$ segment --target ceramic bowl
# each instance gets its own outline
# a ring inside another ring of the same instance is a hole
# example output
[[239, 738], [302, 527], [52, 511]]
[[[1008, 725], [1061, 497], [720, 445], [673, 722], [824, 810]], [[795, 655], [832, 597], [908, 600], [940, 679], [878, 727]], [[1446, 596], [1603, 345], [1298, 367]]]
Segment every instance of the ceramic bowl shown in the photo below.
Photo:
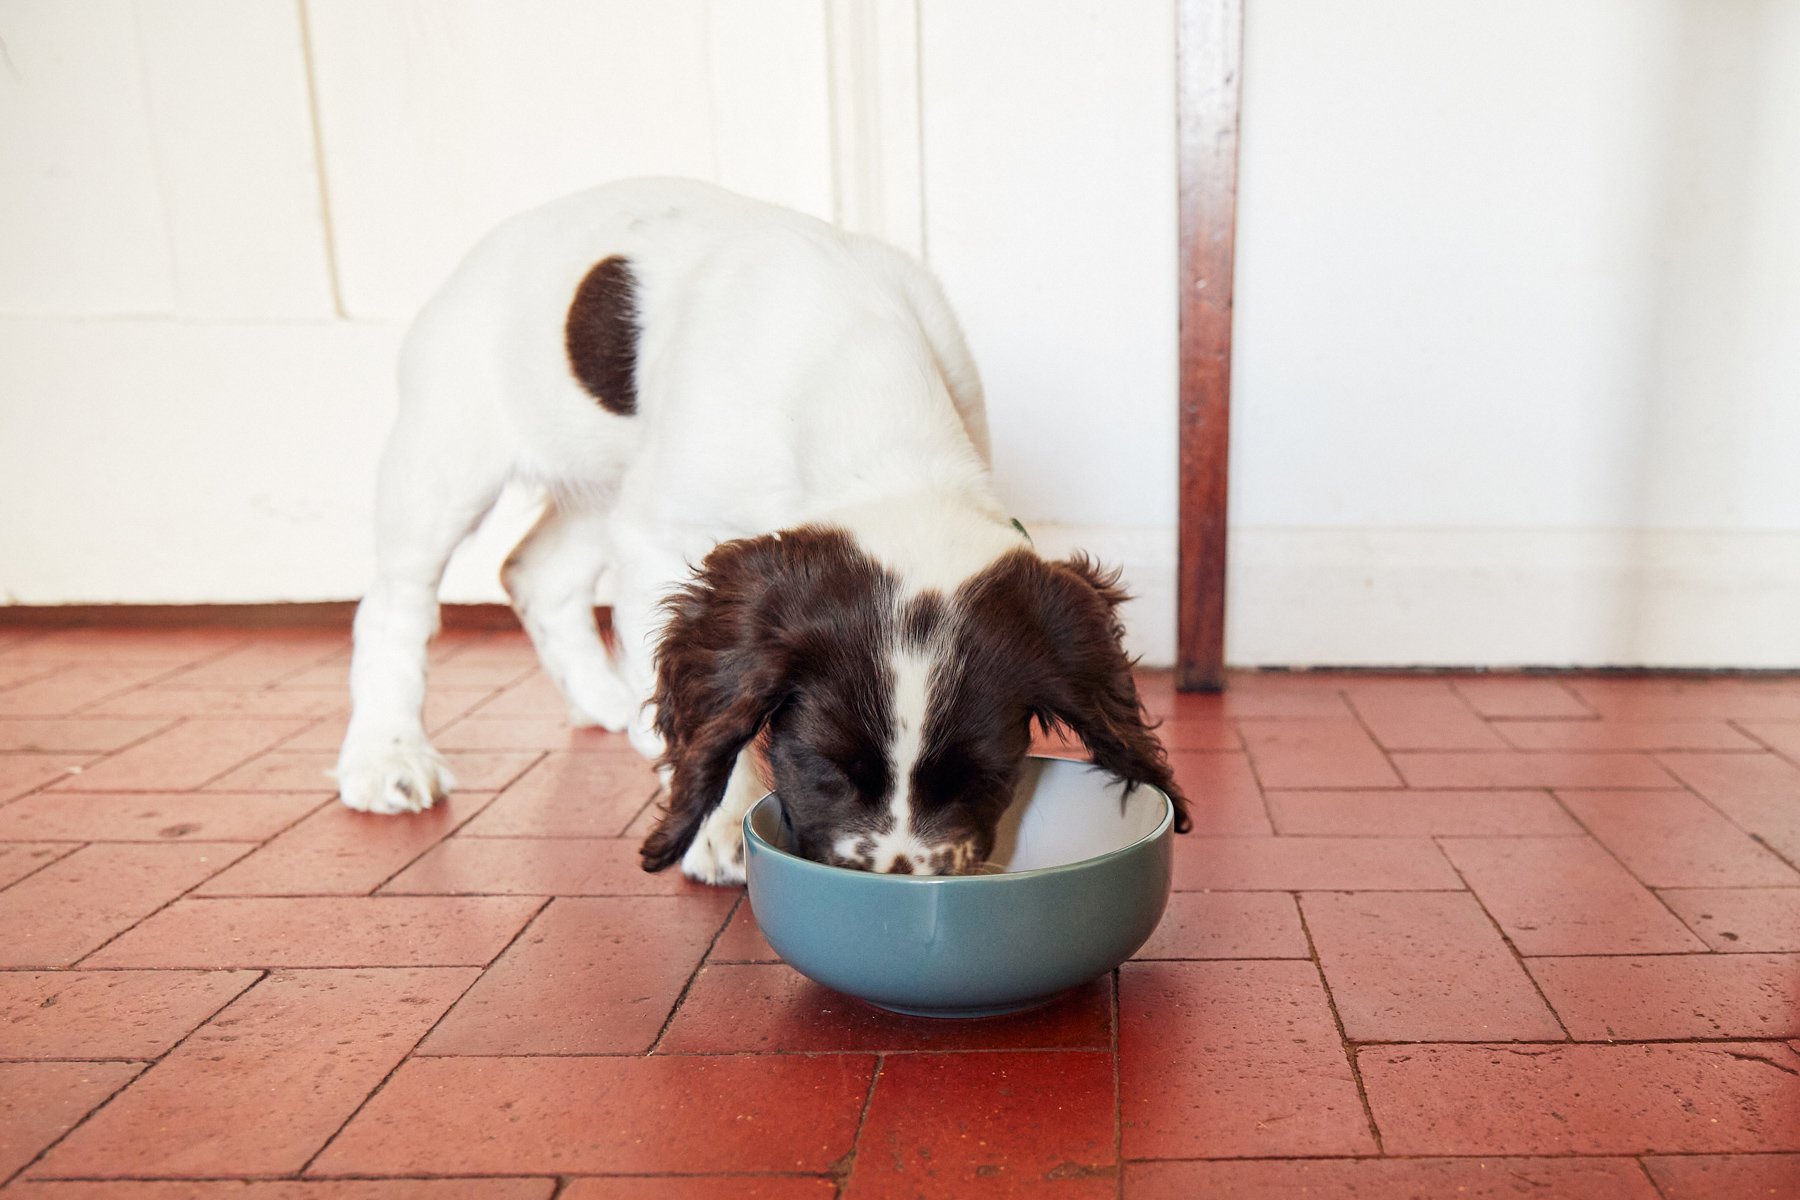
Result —
[[1162, 916], [1171, 887], [1173, 807], [1165, 793], [1143, 784], [1126, 794], [1123, 782], [1089, 763], [1033, 756], [1029, 758], [990, 860], [1002, 873], [948, 877], [880, 874], [825, 865], [793, 855], [778, 792], [763, 797], [745, 817], [749, 902], [767, 942], [794, 969], [828, 987], [902, 1014], [943, 1017], [985, 1016], [1029, 1008], [1111, 970], [1145, 943]]

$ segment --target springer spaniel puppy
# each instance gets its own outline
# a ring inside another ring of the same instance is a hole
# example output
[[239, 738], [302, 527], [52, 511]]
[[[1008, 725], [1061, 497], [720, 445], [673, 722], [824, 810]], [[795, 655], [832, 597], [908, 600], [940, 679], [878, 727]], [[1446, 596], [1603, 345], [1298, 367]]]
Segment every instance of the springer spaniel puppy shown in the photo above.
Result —
[[[345, 805], [389, 814], [429, 808], [454, 782], [422, 728], [427, 642], [437, 626], [437, 589], [448, 557], [513, 479], [543, 486], [549, 504], [502, 570], [516, 612], [577, 724], [622, 731], [664, 771], [667, 805], [640, 853], [648, 871], [680, 861], [687, 876], [714, 884], [743, 880], [742, 814], [771, 785], [781, 791], [803, 855], [872, 871], [938, 874], [969, 870], [986, 858], [1027, 752], [1031, 723], [1071, 729], [1109, 772], [1168, 791], [1186, 829], [1186, 805], [1140, 706], [1121, 639], [1117, 578], [1084, 558], [1046, 562], [995, 498], [980, 385], [959, 329], [931, 275], [893, 247], [695, 181], [641, 180], [602, 186], [510, 219], [482, 241], [415, 320], [401, 354], [399, 415], [380, 467], [376, 576], [356, 616], [351, 719], [335, 773]], [[597, 636], [595, 601], [611, 606], [616, 649]]]

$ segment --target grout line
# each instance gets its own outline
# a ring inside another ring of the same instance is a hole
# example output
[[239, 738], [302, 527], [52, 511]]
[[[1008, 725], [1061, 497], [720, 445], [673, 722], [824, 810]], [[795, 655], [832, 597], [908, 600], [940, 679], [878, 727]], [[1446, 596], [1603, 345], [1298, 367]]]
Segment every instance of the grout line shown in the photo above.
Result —
[[1378, 1155], [1385, 1154], [1382, 1134], [1372, 1112], [1356, 1051], [1358, 1045], [1349, 1038], [1307, 920], [1300, 891], [1289, 892], [1294, 902], [1308, 949], [1310, 962], [1325, 994], [1332, 1019], [1340, 1038], [1340, 1049], [1347, 1061], [1365, 1118], [1366, 1126], [1370, 1132]]
[[1550, 1001], [1522, 953], [1448, 854], [1444, 854], [1445, 859], [1450, 862], [1451, 868], [1463, 882], [1465, 890], [1500, 938], [1518, 968], [1568, 1041], [1575, 1042], [1556, 1006]]
[[[1677, 780], [1681, 790], [1696, 798], [1704, 805], [1792, 869], [1800, 872], [1800, 855], [1791, 856], [1771, 844], [1761, 833], [1746, 826], [1696, 788], [1690, 785], [1672, 768], [1664, 760], [1669, 754], [1682, 752], [1661, 752], [1652, 756], [1658, 766]], [[1734, 885], [1739, 886], [1759, 886], [1755, 885]]]
[[[198, 839], [178, 844], [191, 845], [247, 848], [194, 882], [187, 888], [135, 919], [128, 925], [114, 932], [71, 962], [62, 965], [62, 969], [88, 969], [83, 964], [89, 959], [154, 917], [190, 895], [193, 891], [253, 853], [258, 844], [239, 842], [211, 842]], [[268, 968], [235, 966], [202, 968], [168, 967], [151, 969], [218, 969], [231, 970], [244, 969], [259, 970]], [[84, 846], [108, 844], [117, 845], [140, 845], [145, 843], [103, 843], [87, 842]]]
[[847, 1189], [848, 1182], [861, 1148], [861, 1142], [877, 1088], [884, 1071], [888, 1054], [884, 1052], [876, 1054], [867, 1091], [860, 1110], [850, 1149], [846, 1155], [833, 1165], [832, 1174], [835, 1178], [839, 1196]]
[[[476, 807], [465, 817], [445, 832], [443, 836], [424, 847], [365, 892], [351, 894], [364, 897], [372, 897], [394, 895], [428, 895], [432, 893], [386, 893], [382, 891], [408, 870], [437, 849], [491, 806], [498, 799], [500, 792], [487, 792], [488, 799]], [[449, 796], [433, 803], [449, 804]], [[458, 895], [469, 895], [473, 893], [454, 893]], [[338, 802], [335, 796], [332, 803]], [[478, 792], [465, 794], [483, 794]]]
[[[417, 1050], [485, 977], [488, 970], [520, 940], [550, 906], [552, 899], [545, 899], [501, 949], [484, 964], [478, 965], [468, 985], [456, 995], [426, 1030], [409, 1047], [375, 1086], [367, 1092], [340, 1124], [319, 1145], [294, 1174], [295, 1178], [306, 1178], [311, 1167], [361, 1111], [365, 1109], [405, 1064], [415, 1059]], [[452, 965], [446, 965], [439, 969], [458, 969]]]
[[[33, 877], [58, 862], [63, 860], [91, 843], [83, 842], [60, 842], [48, 841], [34, 844], [64, 846], [68, 848], [47, 859], [35, 867], [0, 887], [0, 894]], [[12, 967], [0, 969], [33, 970], [47, 969], [42, 967]]]
[[[9, 1179], [17, 1180], [104, 1109], [115, 1099], [173, 1054], [196, 1034], [265, 980], [270, 972], [257, 969], [256, 976], [225, 1000], [160, 1054], [149, 1060], [128, 1060], [144, 1061], [146, 1065], [98, 1103], [67, 1129], [41, 1149]], [[0, 1189], [10, 1181], [6, 1178], [0, 1178]], [[81, 1060], [86, 1061], [109, 1061], [105, 1060]]]
[[700, 975], [706, 967], [715, 946], [733, 920], [739, 908], [747, 904], [747, 889], [742, 891], [726, 912], [724, 918], [705, 948], [698, 957], [694, 968], [668, 1012], [662, 1024], [650, 1045], [643, 1053], [647, 1056], [660, 1053], [660, 1046], [669, 1029]]

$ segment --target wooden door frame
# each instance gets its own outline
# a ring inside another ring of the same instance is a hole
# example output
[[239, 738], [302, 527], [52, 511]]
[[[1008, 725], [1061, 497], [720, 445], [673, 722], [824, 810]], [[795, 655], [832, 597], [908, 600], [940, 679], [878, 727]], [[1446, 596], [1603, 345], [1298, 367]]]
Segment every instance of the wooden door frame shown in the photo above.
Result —
[[1177, 685], [1183, 691], [1223, 688], [1231, 350], [1243, 0], [1177, 0], [1177, 105], [1179, 228], [1179, 469]]

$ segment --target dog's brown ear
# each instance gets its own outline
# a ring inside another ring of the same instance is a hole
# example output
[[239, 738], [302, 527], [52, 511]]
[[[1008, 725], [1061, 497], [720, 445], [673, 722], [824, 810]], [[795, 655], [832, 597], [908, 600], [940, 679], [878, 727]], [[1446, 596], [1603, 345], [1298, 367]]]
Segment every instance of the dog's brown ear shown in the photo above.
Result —
[[1175, 805], [1175, 830], [1186, 833], [1191, 827], [1187, 799], [1175, 781], [1165, 753], [1142, 706], [1132, 675], [1133, 662], [1123, 649], [1124, 629], [1117, 609], [1129, 597], [1119, 585], [1119, 572], [1103, 568], [1083, 554], [1065, 561], [1044, 563], [1048, 573], [1039, 602], [1052, 668], [1040, 698], [1039, 716], [1069, 729], [1090, 749], [1096, 763], [1131, 784], [1148, 783], [1166, 792]]
[[661, 765], [670, 770], [669, 795], [657, 826], [639, 848], [645, 871], [662, 870], [682, 857], [705, 818], [720, 803], [740, 751], [754, 738], [783, 699], [787, 672], [779, 624], [779, 587], [791, 554], [777, 535], [721, 543], [711, 551], [691, 581], [664, 602], [668, 618], [657, 652], [656, 725], [665, 747]]

